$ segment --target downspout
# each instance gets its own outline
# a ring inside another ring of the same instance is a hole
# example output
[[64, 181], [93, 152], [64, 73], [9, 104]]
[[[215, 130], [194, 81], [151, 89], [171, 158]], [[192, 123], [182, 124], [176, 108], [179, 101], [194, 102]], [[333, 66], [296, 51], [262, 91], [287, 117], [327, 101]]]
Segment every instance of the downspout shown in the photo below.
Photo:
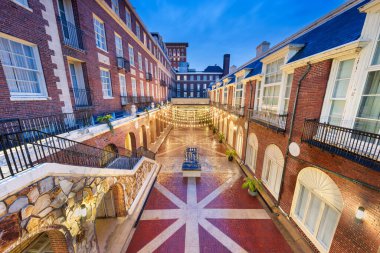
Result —
[[[249, 120], [249, 116], [245, 118], [247, 118], [248, 126], [247, 124], [246, 135], [246, 139], [245, 148], [242, 150], [245, 150], [244, 163], [245, 165], [246, 159], [246, 151], [248, 143], [248, 139], [249, 125], [250, 121]], [[251, 108], [252, 94], [253, 88], [252, 81], [248, 82], [250, 83], [250, 95], [249, 106], [248, 110], [249, 109]], [[247, 112], [248, 114], [248, 111]]]
[[302, 82], [310, 71], [312, 65], [308, 61], [307, 66], [307, 67], [305, 71], [299, 80], [297, 84], [297, 88], [296, 92], [295, 101], [293, 105], [291, 118], [289, 135], [287, 145], [284, 163], [283, 171], [281, 179], [280, 189], [277, 202], [276, 203], [276, 207], [278, 207], [281, 199], [281, 194], [283, 190], [283, 187], [286, 169], [289, 157], [289, 146], [291, 142], [293, 134], [293, 130], [297, 105], [298, 103], [299, 94]]

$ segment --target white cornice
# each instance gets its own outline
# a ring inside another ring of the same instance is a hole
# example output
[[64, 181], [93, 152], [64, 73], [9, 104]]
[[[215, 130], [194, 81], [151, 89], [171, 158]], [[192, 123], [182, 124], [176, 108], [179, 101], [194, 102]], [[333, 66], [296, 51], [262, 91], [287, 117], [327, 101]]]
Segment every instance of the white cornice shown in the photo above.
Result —
[[358, 9], [362, 12], [369, 13], [380, 12], [380, 0], [374, 0], [361, 7]]

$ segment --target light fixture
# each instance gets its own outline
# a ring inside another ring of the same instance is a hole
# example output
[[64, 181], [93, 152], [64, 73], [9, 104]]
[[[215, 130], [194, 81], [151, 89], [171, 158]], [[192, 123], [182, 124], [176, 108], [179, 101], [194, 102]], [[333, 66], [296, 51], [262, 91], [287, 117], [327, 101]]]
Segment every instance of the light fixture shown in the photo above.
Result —
[[364, 207], [361, 206], [357, 209], [356, 214], [355, 216], [357, 220], [361, 221], [363, 219], [365, 212], [365, 211]]

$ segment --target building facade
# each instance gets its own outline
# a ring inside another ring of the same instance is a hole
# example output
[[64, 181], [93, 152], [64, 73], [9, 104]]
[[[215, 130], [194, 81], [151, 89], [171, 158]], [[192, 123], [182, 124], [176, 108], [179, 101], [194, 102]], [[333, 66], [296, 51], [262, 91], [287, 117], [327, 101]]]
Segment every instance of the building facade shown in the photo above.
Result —
[[379, 88], [380, 52], [380, 1], [354, 1], [348, 3], [271, 48], [259, 46], [256, 57], [213, 85], [209, 95], [214, 108], [213, 124], [225, 139], [226, 143], [236, 150], [245, 171], [263, 181], [263, 194], [272, 208], [285, 217], [295, 226], [314, 249], [319, 252], [378, 252], [380, 244], [379, 236], [380, 226], [378, 222], [380, 189], [379, 179], [380, 163], [380, 120]]
[[168, 99], [168, 89], [174, 79], [174, 72], [164, 47], [148, 30], [128, 1], [86, 1], [64, 0], [55, 1], [19, 0], [1, 1], [1, 15], [4, 21], [0, 26], [1, 51], [0, 78], [2, 94], [0, 102], [4, 109], [0, 113], [1, 118], [10, 118], [16, 114], [21, 117], [42, 116], [63, 113], [71, 113], [85, 110], [95, 115], [107, 113], [128, 111], [133, 104], [138, 108], [144, 108], [154, 103], [160, 103]]
[[170, 42], [172, 43], [165, 43], [168, 51], [168, 55], [172, 65], [172, 67], [178, 70], [179, 67], [181, 62], [187, 62], [187, 49], [189, 45], [188, 43], [174, 42]]

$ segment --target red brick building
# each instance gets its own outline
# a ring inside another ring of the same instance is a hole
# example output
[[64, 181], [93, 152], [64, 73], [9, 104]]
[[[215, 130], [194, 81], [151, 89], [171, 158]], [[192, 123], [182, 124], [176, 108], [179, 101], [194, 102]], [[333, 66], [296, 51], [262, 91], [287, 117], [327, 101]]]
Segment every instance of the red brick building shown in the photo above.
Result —
[[380, 1], [355, 1], [348, 3], [271, 48], [266, 43], [258, 47], [256, 57], [233, 73], [225, 76], [214, 85], [210, 95], [214, 109], [214, 126], [224, 135], [227, 144], [234, 148], [247, 172], [262, 180], [264, 186], [263, 193], [271, 207], [295, 225], [314, 249], [320, 252], [378, 252], [380, 244], [379, 206], [380, 188], [379, 180], [380, 162], [380, 127], [379, 120], [380, 110], [378, 86], [380, 44], [379, 39]]
[[87, 1], [65, 0], [53, 1], [21, 0], [7, 0], [1, 2], [1, 15], [4, 21], [0, 25], [0, 37], [2, 41], [2, 54], [0, 68], [0, 88], [3, 92], [0, 101], [3, 109], [0, 113], [1, 118], [24, 117], [43, 116], [62, 113], [70, 113], [82, 110], [90, 111], [94, 115], [104, 113], [128, 111], [133, 103], [138, 108], [145, 108], [153, 103], [160, 103], [168, 100], [168, 89], [174, 79], [174, 73], [165, 49], [151, 34], [128, 1]]
[[188, 43], [175, 42], [167, 43], [169, 42], [165, 43], [166, 46], [168, 51], [168, 55], [171, 62], [173, 68], [178, 69], [180, 64], [180, 62], [187, 62], [187, 49], [189, 45]]

